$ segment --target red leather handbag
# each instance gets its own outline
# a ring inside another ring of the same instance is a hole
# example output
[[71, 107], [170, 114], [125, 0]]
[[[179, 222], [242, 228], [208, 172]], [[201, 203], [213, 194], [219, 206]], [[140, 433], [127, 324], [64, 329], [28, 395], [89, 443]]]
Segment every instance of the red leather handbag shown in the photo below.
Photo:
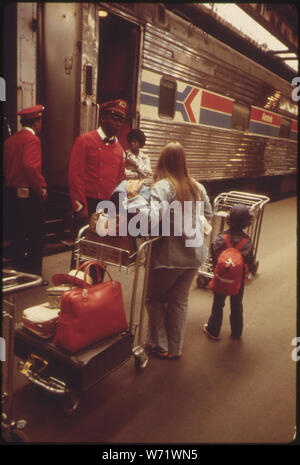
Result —
[[[52, 277], [53, 284], [56, 286], [63, 284], [68, 284], [73, 285], [79, 287], [88, 287], [92, 285], [88, 282], [87, 275], [87, 271], [85, 274], [84, 272], [87, 267], [89, 268], [92, 265], [96, 265], [97, 279], [97, 283], [102, 281], [101, 275], [98, 266], [100, 266], [106, 271], [108, 271], [97, 262], [88, 261], [81, 264], [76, 270], [75, 274], [71, 274], [74, 270], [67, 274], [63, 273], [54, 274]], [[83, 278], [78, 276], [82, 276], [83, 272]]]
[[56, 333], [54, 341], [56, 345], [73, 353], [78, 351], [102, 339], [113, 335], [124, 330], [128, 330], [128, 326], [124, 309], [122, 292], [120, 282], [112, 280], [111, 276], [105, 267], [94, 261], [85, 262], [84, 275], [85, 277], [90, 266], [95, 265], [105, 270], [111, 280], [87, 287], [73, 289], [64, 293], [61, 299], [61, 311], [58, 320]]

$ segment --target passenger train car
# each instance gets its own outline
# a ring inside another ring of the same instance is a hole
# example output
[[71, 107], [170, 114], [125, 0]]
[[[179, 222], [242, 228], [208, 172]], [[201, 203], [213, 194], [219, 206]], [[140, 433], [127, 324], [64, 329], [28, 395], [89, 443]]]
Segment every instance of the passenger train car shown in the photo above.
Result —
[[205, 184], [210, 192], [236, 188], [254, 192], [287, 191], [296, 189], [297, 151], [297, 105], [291, 99], [292, 85], [277, 75], [234, 50], [168, 9], [161, 3], [17, 3], [5, 8], [7, 94], [6, 115], [13, 129], [17, 127], [15, 110], [41, 102], [46, 107], [43, 134], [43, 168], [50, 188], [67, 195], [67, 174], [69, 158], [73, 143], [79, 133], [95, 129], [98, 123], [99, 105], [106, 100], [121, 97], [129, 102], [129, 118], [119, 138], [126, 149], [126, 134], [130, 128], [141, 128], [148, 137], [144, 151], [149, 155], [153, 168], [163, 147], [170, 140], [179, 140], [186, 150], [190, 172], [195, 178]]

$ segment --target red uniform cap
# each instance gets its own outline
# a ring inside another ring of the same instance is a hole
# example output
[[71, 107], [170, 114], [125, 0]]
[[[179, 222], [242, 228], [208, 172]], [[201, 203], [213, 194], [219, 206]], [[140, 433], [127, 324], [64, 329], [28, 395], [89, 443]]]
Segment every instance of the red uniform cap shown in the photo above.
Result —
[[115, 100], [103, 103], [100, 107], [100, 111], [115, 111], [123, 115], [124, 116], [126, 116], [128, 109], [128, 104], [125, 100], [121, 99], [116, 99], [118, 100]]
[[26, 108], [16, 113], [25, 119], [31, 119], [38, 118], [42, 116], [44, 110], [44, 106], [40, 105], [38, 105], [28, 108]]

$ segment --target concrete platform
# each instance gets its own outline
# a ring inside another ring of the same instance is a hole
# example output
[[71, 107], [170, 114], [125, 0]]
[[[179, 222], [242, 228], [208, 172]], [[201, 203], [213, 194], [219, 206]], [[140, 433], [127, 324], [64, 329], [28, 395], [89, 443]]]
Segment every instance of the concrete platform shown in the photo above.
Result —
[[[56, 398], [40, 392], [19, 373], [15, 375], [14, 419], [24, 418], [27, 422], [25, 431], [31, 443], [110, 444], [111, 448], [118, 445], [141, 444], [286, 444], [291, 442], [295, 433], [296, 417], [296, 363], [292, 358], [292, 339], [297, 336], [296, 271], [297, 255], [296, 240], [297, 198], [289, 198], [268, 204], [265, 209], [257, 257], [259, 264], [258, 274], [246, 286], [244, 302], [244, 332], [241, 341], [230, 340], [228, 302], [226, 304], [220, 342], [209, 340], [201, 329], [209, 316], [212, 302], [211, 291], [193, 286], [190, 297], [189, 312], [183, 355], [179, 361], [151, 359], [148, 367], [140, 375], [135, 371], [133, 358], [82, 396], [79, 407], [71, 417], [65, 417]], [[63, 272], [69, 269], [70, 253], [66, 252], [44, 258], [44, 277], [49, 280], [55, 272]], [[19, 295], [18, 320], [23, 308], [46, 300], [46, 289], [40, 287]], [[119, 276], [123, 286], [125, 301], [129, 302], [131, 287], [130, 276], [123, 274]], [[118, 278], [118, 272], [114, 269], [113, 276]], [[3, 371], [8, 367], [3, 363]]]

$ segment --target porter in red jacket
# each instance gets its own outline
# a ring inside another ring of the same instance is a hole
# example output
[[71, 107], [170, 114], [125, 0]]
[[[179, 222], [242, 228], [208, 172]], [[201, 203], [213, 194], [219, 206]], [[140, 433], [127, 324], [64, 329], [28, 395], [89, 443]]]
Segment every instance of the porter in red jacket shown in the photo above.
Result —
[[126, 102], [122, 100], [116, 100], [103, 104], [100, 109], [100, 128], [78, 136], [74, 144], [71, 155], [69, 165], [69, 188], [72, 205], [73, 210], [78, 213], [81, 218], [86, 218], [96, 210], [97, 203], [101, 200], [109, 200], [113, 191], [124, 178], [125, 167], [124, 162], [124, 151], [117, 139], [116, 136], [122, 125], [125, 120], [128, 106]]
[[[79, 229], [88, 223], [88, 217], [95, 212], [98, 202], [102, 200], [109, 200], [113, 191], [125, 177], [125, 170], [124, 151], [116, 137], [126, 118], [128, 105], [124, 100], [119, 99], [102, 104], [100, 108], [100, 128], [78, 136], [74, 144], [71, 155], [69, 165], [69, 189], [73, 212], [74, 220], [72, 231], [73, 241], [76, 239]], [[75, 268], [74, 250], [71, 261], [71, 268]]]
[[21, 118], [22, 129], [7, 139], [4, 145], [4, 165], [5, 187], [4, 199], [5, 211], [5, 227], [11, 246], [13, 265], [17, 270], [38, 275], [42, 274], [43, 243], [44, 233], [43, 229], [44, 221], [44, 204], [47, 198], [47, 188], [45, 179], [41, 172], [42, 158], [39, 135], [42, 127], [42, 116], [44, 107], [39, 104], [33, 107], [24, 109], [17, 113]]
[[26, 109], [18, 113], [23, 118], [24, 127], [18, 132], [14, 134], [5, 141], [4, 150], [4, 172], [7, 186], [18, 188], [32, 188], [39, 197], [43, 197], [43, 192], [46, 187], [46, 182], [41, 172], [42, 157], [41, 150], [41, 143], [38, 134], [40, 129], [29, 127], [27, 118], [33, 119], [38, 116], [40, 120], [35, 123], [40, 126], [43, 107], [39, 105], [38, 106]]

